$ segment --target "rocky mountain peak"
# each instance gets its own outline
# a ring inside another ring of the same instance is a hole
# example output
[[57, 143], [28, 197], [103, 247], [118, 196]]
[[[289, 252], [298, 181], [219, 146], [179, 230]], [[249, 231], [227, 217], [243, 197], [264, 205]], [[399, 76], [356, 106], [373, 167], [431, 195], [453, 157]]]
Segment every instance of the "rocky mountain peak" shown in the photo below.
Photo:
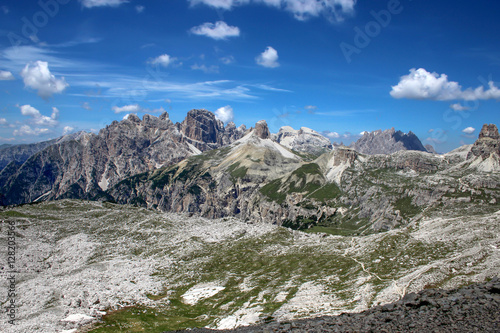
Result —
[[380, 130], [372, 132], [365, 132], [363, 136], [356, 142], [349, 146], [361, 153], [370, 155], [379, 154], [391, 154], [401, 150], [408, 150], [427, 151], [417, 136], [413, 132], [405, 133], [401, 131], [397, 131], [393, 128], [384, 131]]
[[500, 137], [497, 126], [493, 124], [484, 124], [479, 135], [478, 140], [476, 140], [467, 156], [467, 160], [468, 159], [474, 158], [479, 156], [485, 159], [489, 158], [493, 153], [500, 157]]
[[266, 121], [265, 120], [261, 120], [257, 122], [255, 126], [254, 133], [256, 136], [262, 139], [266, 139], [270, 138], [271, 135]]
[[208, 144], [222, 145], [222, 141], [221, 134], [224, 130], [224, 126], [222, 122], [216, 119], [215, 115], [211, 112], [204, 109], [194, 109], [189, 111], [186, 117], [182, 123], [178, 124], [179, 129], [189, 140], [193, 144], [199, 149], [206, 150], [205, 145]]
[[499, 140], [500, 138], [500, 137], [497, 126], [494, 124], [484, 124], [479, 135], [479, 139], [488, 138], [495, 140]]
[[296, 151], [305, 152], [318, 155], [332, 149], [333, 147], [329, 139], [328, 139], [319, 133], [307, 127], [301, 127], [300, 130], [296, 130], [289, 126], [282, 126], [277, 134], [273, 134], [273, 140], [288, 148]]

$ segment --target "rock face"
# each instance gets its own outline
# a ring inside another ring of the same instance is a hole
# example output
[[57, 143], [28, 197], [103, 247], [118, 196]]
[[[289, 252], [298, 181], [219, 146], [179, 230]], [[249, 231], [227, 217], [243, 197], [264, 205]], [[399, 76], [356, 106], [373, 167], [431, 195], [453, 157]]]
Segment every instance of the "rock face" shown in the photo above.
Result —
[[290, 149], [301, 152], [305, 152], [317, 155], [330, 151], [333, 147], [330, 140], [313, 130], [305, 127], [301, 127], [300, 130], [296, 130], [289, 126], [282, 126], [278, 133], [274, 135], [274, 140], [284, 146]]
[[270, 138], [270, 132], [268, 128], [267, 122], [264, 120], [260, 120], [262, 121], [257, 122], [255, 126], [255, 130], [254, 131], [256, 136], [262, 139], [266, 139]]
[[21, 166], [12, 162], [0, 173], [0, 191], [3, 204], [16, 204], [35, 201], [62, 198], [96, 198], [104, 194], [106, 190], [126, 178], [136, 174], [181, 161], [189, 156], [222, 146], [226, 142], [237, 139], [244, 135], [243, 129], [234, 128], [226, 135], [223, 124], [210, 112], [205, 110], [191, 110], [181, 124], [173, 124], [166, 112], [158, 117], [145, 115], [142, 120], [134, 114], [121, 122], [115, 121], [97, 134], [85, 134], [70, 140], [66, 140], [49, 146], [28, 158]]
[[500, 157], [500, 137], [497, 126], [493, 124], [484, 124], [479, 135], [478, 140], [474, 144], [471, 149], [467, 157], [469, 159], [477, 157], [481, 157], [483, 159], [487, 159], [493, 154]]
[[379, 154], [390, 154], [402, 150], [413, 150], [426, 152], [427, 151], [417, 136], [413, 133], [411, 131], [407, 134], [400, 131], [397, 131], [393, 128], [384, 131], [380, 130], [372, 132], [367, 132], [357, 141], [349, 146], [361, 153], [370, 155]]

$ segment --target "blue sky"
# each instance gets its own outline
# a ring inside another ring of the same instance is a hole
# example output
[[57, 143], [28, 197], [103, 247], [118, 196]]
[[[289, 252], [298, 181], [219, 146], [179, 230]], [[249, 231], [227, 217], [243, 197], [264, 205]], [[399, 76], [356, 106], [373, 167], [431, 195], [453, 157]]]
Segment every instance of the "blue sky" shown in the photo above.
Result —
[[297, 128], [304, 126], [323, 132], [334, 141], [348, 143], [359, 138], [361, 132], [394, 127], [405, 132], [414, 131], [425, 144], [433, 144], [441, 153], [475, 141], [482, 124], [499, 123], [500, 80], [499, 3], [495, 1], [444, 1], [278, 0], [47, 0], [36, 1], [0, 1], [0, 144], [41, 141], [79, 130], [96, 131], [115, 120], [120, 120], [129, 113], [157, 115], [166, 110], [173, 121], [181, 121], [191, 108], [204, 108], [214, 112], [223, 120], [253, 126], [258, 120], [265, 119], [274, 133], [284, 124]]

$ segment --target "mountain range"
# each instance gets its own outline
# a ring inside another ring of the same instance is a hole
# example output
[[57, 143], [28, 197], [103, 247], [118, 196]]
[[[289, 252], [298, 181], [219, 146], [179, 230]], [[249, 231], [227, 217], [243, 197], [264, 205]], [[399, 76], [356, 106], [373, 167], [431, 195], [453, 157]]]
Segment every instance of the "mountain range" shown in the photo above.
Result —
[[[367, 133], [349, 147], [333, 147], [329, 140], [313, 130], [303, 127], [299, 131], [285, 125], [275, 134], [271, 134], [264, 120], [249, 129], [229, 122], [226, 126], [207, 110], [190, 110], [183, 122], [174, 124], [166, 112], [158, 117], [146, 115], [141, 119], [133, 115], [119, 122], [115, 121], [97, 134], [81, 133], [32, 146], [17, 158], [2, 152], [18, 150], [15, 146], [0, 150], [3, 161], [11, 160], [0, 173], [0, 192], [3, 205], [7, 205], [67, 198], [108, 201], [174, 212], [184, 212], [211, 218], [234, 216], [245, 220], [272, 223], [298, 229], [316, 228], [335, 233], [362, 233], [386, 230], [409, 224], [417, 215], [444, 205], [450, 209], [469, 201], [478, 209], [493, 208], [499, 199], [499, 137], [496, 125], [485, 125], [474, 145], [461, 147], [443, 156], [428, 152], [416, 135], [392, 129]], [[27, 158], [28, 153], [39, 150]]]

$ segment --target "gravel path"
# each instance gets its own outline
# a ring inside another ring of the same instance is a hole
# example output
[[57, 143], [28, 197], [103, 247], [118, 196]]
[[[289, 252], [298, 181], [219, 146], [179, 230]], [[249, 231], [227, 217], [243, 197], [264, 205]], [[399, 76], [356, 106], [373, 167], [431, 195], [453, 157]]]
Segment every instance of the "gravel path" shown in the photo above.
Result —
[[206, 329], [198, 329], [188, 330], [192, 333], [235, 332], [242, 333], [263, 332], [394, 332], [500, 332], [500, 279], [496, 278], [487, 283], [475, 284], [464, 288], [452, 290], [429, 289], [418, 293], [410, 293], [398, 302], [376, 307], [360, 313], [345, 313], [338, 316], [327, 316], [281, 323], [273, 322], [256, 326], [242, 327], [236, 329], [219, 331]]

